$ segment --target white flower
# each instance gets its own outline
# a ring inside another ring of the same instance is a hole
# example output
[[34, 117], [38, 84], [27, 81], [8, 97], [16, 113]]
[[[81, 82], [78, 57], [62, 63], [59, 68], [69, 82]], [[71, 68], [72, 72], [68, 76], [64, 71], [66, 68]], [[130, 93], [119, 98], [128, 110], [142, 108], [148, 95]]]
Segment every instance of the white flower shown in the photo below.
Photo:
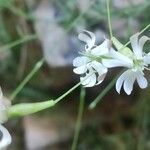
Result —
[[101, 62], [103, 58], [103, 57], [107, 56], [109, 49], [109, 40], [107, 39], [100, 45], [99, 46], [95, 45], [95, 35], [91, 32], [87, 31], [83, 31], [85, 32], [79, 34], [78, 38], [82, 41], [86, 43], [84, 52], [82, 52], [83, 56], [75, 58], [73, 61], [73, 66], [77, 67], [73, 70], [76, 74], [80, 74], [81, 75], [80, 79], [82, 83], [85, 87], [92, 87], [92, 86], [100, 84], [104, 79], [108, 70]]
[[140, 34], [141, 33], [137, 33], [130, 38], [132, 49], [133, 51], [126, 47], [125, 49], [126, 51], [120, 49], [120, 48], [124, 46], [119, 43], [119, 47], [116, 43], [117, 42], [113, 42], [117, 49], [119, 49], [118, 51], [111, 50], [110, 53], [110, 57], [111, 55], [112, 59], [103, 60], [103, 64], [107, 67], [109, 68], [113, 67], [117, 67], [121, 66], [122, 67], [126, 67], [127, 69], [118, 79], [116, 83], [116, 89], [119, 94], [122, 86], [123, 86], [125, 92], [129, 95], [130, 95], [133, 89], [133, 85], [136, 80], [139, 86], [139, 87], [143, 89], [147, 87], [148, 85], [147, 79], [144, 76], [144, 69], [149, 69], [147, 68], [150, 63], [150, 53], [147, 54], [143, 52], [143, 47], [146, 41], [150, 39], [149, 38], [145, 36], [141, 37], [140, 39], [138, 38]]
[[0, 124], [0, 133], [1, 137], [0, 142], [0, 150], [6, 150], [7, 146], [10, 145], [12, 140], [10, 135], [6, 128], [4, 127]]

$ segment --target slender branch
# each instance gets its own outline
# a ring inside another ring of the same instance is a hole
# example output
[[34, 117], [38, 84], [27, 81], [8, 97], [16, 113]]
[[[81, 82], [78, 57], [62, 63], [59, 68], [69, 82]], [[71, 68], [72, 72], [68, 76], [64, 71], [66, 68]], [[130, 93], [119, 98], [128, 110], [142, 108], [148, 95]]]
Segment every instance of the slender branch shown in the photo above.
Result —
[[96, 106], [101, 100], [112, 88], [114, 86], [117, 79], [125, 70], [124, 70], [120, 72], [117, 76], [113, 78], [111, 82], [107, 85], [101, 93], [97, 96], [95, 100], [93, 100], [93, 101], [89, 106], [90, 109], [94, 109]]
[[[90, 105], [89, 108], [91, 109], [95, 108], [95, 107], [100, 100], [107, 94], [105, 93], [109, 93], [108, 92], [114, 85], [116, 80], [116, 76], [107, 86], [98, 96]], [[110, 0], [106, 0], [107, 14], [108, 23], [109, 29], [110, 38], [112, 39], [113, 36], [111, 23], [110, 8]]]
[[43, 57], [41, 60], [36, 63], [34, 67], [31, 71], [19, 85], [11, 95], [10, 98], [10, 100], [13, 100], [24, 87], [27, 83], [35, 74], [42, 66], [44, 62], [44, 61]]
[[74, 86], [69, 90], [65, 93], [56, 99], [55, 102], [57, 103], [68, 95], [78, 87], [81, 85], [81, 82], [80, 82]]
[[[43, 102], [42, 100], [42, 102], [26, 103], [16, 104], [11, 106], [8, 111], [9, 117], [10, 118], [15, 117], [19, 117], [28, 115], [41, 111], [54, 106], [61, 100], [68, 95], [73, 91], [84, 82], [87, 78], [91, 76], [93, 74], [91, 74], [88, 76], [82, 81], [78, 83], [65, 93], [61, 96], [55, 100], [51, 99], [47, 99], [49, 100]], [[82, 92], [81, 94], [83, 98], [84, 93]]]
[[80, 130], [81, 128], [81, 124], [83, 115], [85, 100], [85, 89], [83, 88], [81, 88], [80, 96], [80, 100], [78, 113], [76, 125], [75, 130], [75, 132], [72, 145], [71, 148], [71, 150], [76, 150], [79, 137]]
[[[150, 26], [150, 25], [149, 23], [146, 27], [139, 32], [141, 34], [147, 30]], [[132, 41], [128, 41], [120, 50], [121, 50], [128, 46], [131, 42]]]
[[92, 73], [90, 74], [83, 80], [78, 83], [65, 93], [59, 97], [55, 100], [56, 103], [63, 99], [65, 97], [73, 91], [78, 87], [88, 78], [92, 75], [93, 75], [93, 73], [96, 73], [94, 72]]
[[113, 36], [112, 30], [111, 21], [110, 8], [110, 0], [106, 0], [107, 14], [108, 23], [109, 29], [110, 38], [114, 37]]
[[150, 27], [150, 24], [148, 24], [145, 28], [140, 31], [140, 35], [141, 34], [145, 31]]
[[[9, 108], [8, 113], [9, 118], [15, 117], [19, 117], [28, 115], [44, 110], [54, 106], [61, 100], [66, 96], [68, 95], [80, 85], [81, 85], [81, 82], [80, 82], [77, 84], [68, 91], [61, 96], [57, 99], [56, 100], [50, 99], [46, 101], [39, 102], [29, 103], [25, 103], [17, 104], [13, 105]], [[14, 94], [15, 97], [17, 92], [18, 95], [19, 90], [22, 89], [23, 86], [19, 86], [21, 87], [19, 88], [18, 89]], [[13, 99], [13, 94], [12, 97]]]
[[32, 40], [37, 39], [37, 35], [35, 34], [31, 35], [27, 35], [22, 38], [8, 44], [4, 46], [0, 47], [0, 52], [6, 50], [7, 50], [18, 45]]
[[111, 89], [114, 85], [116, 81], [116, 80], [118, 77], [118, 76], [114, 78], [104, 89], [96, 98], [94, 101], [93, 99], [93, 101], [89, 106], [90, 109], [94, 109], [96, 106], [100, 101]]

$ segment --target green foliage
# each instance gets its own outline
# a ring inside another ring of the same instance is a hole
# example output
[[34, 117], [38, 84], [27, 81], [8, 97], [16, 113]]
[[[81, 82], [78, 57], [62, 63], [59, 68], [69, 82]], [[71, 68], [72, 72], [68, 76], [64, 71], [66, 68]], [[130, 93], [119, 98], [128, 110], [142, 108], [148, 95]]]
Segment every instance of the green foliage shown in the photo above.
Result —
[[2, 8], [9, 7], [12, 3], [14, 0], [0, 0], [0, 8]]

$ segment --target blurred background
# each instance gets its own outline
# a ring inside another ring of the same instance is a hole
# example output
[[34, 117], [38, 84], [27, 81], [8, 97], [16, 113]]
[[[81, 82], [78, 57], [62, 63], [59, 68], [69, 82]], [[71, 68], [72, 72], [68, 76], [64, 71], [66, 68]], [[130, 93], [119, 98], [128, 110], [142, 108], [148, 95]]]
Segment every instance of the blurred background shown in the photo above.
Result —
[[[9, 97], [18, 85], [31, 70], [35, 64], [44, 56], [46, 62], [19, 94], [13, 101], [13, 104], [25, 102], [37, 102], [51, 98], [55, 99], [69, 89], [79, 81], [79, 76], [74, 74], [72, 63], [73, 59], [79, 55], [78, 52], [84, 48], [84, 44], [77, 39], [78, 33], [85, 29], [94, 32], [97, 38], [97, 43], [103, 42], [104, 37], [108, 37], [108, 31], [106, 0], [14, 0], [0, 0], [0, 82], [5, 96]], [[134, 90], [131, 96], [127, 96], [123, 91], [119, 96], [113, 87], [98, 105], [93, 110], [89, 110], [89, 105], [107, 85], [120, 71], [120, 69], [114, 71], [110, 71], [105, 80], [100, 86], [86, 89], [85, 108], [83, 117], [81, 133], [79, 137], [78, 150], [150, 150], [150, 89], [141, 90], [135, 83]], [[15, 118], [8, 121], [6, 125], [13, 137], [13, 141], [9, 149], [12, 150], [66, 150], [70, 149], [73, 138], [75, 124], [76, 122], [79, 101], [80, 87], [70, 95], [54, 107], [36, 114], [22, 118]], [[111, 18], [112, 22], [113, 34], [124, 43], [128, 42], [130, 36], [144, 28], [150, 21], [150, 0], [111, 0]], [[144, 35], [150, 35], [148, 29]], [[150, 76], [147, 72], [146, 76], [150, 81]], [[148, 51], [149, 45], [144, 49]]]

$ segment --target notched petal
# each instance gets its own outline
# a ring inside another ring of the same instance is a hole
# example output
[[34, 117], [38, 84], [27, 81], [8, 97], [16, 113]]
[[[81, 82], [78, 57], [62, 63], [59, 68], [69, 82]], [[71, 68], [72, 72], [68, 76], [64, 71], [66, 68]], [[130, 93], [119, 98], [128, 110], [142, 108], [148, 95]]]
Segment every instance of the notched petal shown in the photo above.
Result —
[[146, 78], [144, 77], [142, 73], [138, 73], [137, 76], [137, 81], [140, 88], [143, 89], [147, 87], [148, 86], [148, 82]]
[[6, 128], [1, 125], [0, 126], [0, 131], [2, 135], [2, 137], [0, 141], [0, 150], [2, 150], [6, 149], [9, 144], [11, 144], [12, 139], [9, 133]]
[[78, 67], [74, 69], [73, 70], [74, 73], [78, 74], [82, 74], [86, 72], [87, 71], [87, 67], [85, 66], [81, 66], [79, 67]]
[[101, 74], [100, 77], [99, 75], [97, 79], [98, 81], [97, 85], [101, 83], [102, 83], [102, 82], [105, 78], [107, 73], [103, 73], [105, 74]]
[[142, 36], [139, 40], [139, 45], [142, 50], [144, 45], [148, 40], [149, 42], [150, 38], [146, 36]]
[[94, 56], [95, 55], [99, 56], [104, 55], [109, 53], [110, 45], [110, 40], [106, 39], [105, 40], [102, 44], [101, 44], [92, 49], [91, 52]]
[[78, 35], [78, 39], [86, 43], [86, 47], [85, 45], [86, 50], [89, 50], [94, 46], [95, 42], [95, 37], [94, 33], [93, 33], [89, 31], [84, 30], [83, 32]]

